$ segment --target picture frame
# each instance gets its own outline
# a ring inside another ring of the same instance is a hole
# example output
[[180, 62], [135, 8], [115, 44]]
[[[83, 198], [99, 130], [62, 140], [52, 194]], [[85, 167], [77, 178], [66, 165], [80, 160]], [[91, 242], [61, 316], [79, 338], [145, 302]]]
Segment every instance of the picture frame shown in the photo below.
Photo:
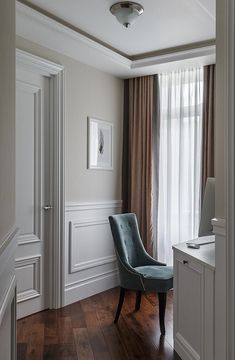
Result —
[[113, 170], [113, 123], [92, 117], [88, 117], [88, 163], [87, 165], [88, 169], [109, 170]]

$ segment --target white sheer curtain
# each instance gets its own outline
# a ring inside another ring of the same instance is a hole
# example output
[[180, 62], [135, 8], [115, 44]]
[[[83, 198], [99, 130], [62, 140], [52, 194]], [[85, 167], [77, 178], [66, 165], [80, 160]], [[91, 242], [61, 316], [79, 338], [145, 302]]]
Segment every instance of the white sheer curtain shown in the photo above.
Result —
[[158, 220], [157, 243], [157, 258], [162, 261], [172, 265], [172, 245], [192, 239], [197, 236], [198, 232], [200, 211], [201, 162], [202, 136], [202, 117], [203, 85], [203, 68], [192, 69], [163, 74], [159, 75], [160, 97], [160, 154]]

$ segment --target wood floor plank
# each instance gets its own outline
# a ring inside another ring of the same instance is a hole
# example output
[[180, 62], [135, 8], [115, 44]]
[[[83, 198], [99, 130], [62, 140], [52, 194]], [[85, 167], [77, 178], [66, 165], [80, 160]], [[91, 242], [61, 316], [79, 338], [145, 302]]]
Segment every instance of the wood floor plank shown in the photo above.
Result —
[[99, 360], [100, 359], [105, 360], [109, 360], [110, 358], [110, 354], [103, 334], [98, 321], [97, 317], [97, 313], [93, 311], [89, 311], [91, 312], [86, 312], [85, 321], [88, 332], [91, 345], [94, 355], [95, 359]]
[[26, 358], [30, 360], [41, 360], [43, 359], [44, 341], [44, 325], [42, 324], [33, 324], [31, 328], [27, 345], [27, 353]]
[[49, 344], [51, 345], [46, 345], [44, 348], [43, 360], [76, 360], [78, 359], [76, 351], [75, 346], [71, 344], [60, 344], [54, 345], [56, 344]]
[[74, 342], [74, 337], [72, 324], [71, 317], [59, 317], [58, 320], [58, 329], [59, 343], [62, 344], [73, 344]]
[[168, 294], [165, 322], [166, 326], [166, 336], [161, 336], [159, 327], [158, 300], [157, 296], [153, 294], [142, 297], [141, 307], [139, 311], [135, 312], [135, 293], [127, 291], [123, 307], [118, 323], [114, 325], [114, 318], [119, 295], [119, 289], [115, 288], [57, 310], [47, 310], [18, 321], [17, 339], [18, 343], [17, 352], [18, 360], [132, 360], [136, 359], [145, 360], [180, 360], [179, 356], [173, 350], [173, 293]]
[[113, 322], [113, 317], [111, 313], [105, 309], [103, 310], [102, 310], [98, 313], [97, 314], [101, 328], [107, 344], [108, 344], [109, 351], [112, 359], [130, 359], [124, 342], [123, 341], [118, 328]]
[[80, 329], [75, 329], [73, 330], [75, 339], [75, 343], [77, 354], [79, 360], [94, 360], [94, 356], [89, 339], [88, 333], [87, 329], [78, 328]]

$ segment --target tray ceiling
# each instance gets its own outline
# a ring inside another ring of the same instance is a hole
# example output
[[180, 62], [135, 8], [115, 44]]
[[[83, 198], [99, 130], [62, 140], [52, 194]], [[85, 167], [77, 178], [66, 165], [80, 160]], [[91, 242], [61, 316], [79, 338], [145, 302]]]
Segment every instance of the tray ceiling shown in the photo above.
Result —
[[128, 57], [136, 56], [165, 49], [208, 40], [215, 38], [215, 0], [142, 0], [138, 1], [144, 6], [144, 13], [128, 30], [118, 23], [114, 16], [110, 15], [109, 8], [115, 1], [111, 0], [31, 0], [27, 2], [38, 7], [76, 27]]

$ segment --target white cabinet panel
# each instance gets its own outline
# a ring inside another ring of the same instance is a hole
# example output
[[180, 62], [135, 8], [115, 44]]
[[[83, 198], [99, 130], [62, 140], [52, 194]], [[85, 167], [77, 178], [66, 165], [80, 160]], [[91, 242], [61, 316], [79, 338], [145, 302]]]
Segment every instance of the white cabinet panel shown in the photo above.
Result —
[[201, 278], [202, 274], [187, 264], [180, 263], [179, 261], [178, 266], [178, 272], [179, 276], [178, 287], [178, 305], [177, 309], [178, 313], [178, 331], [184, 338], [193, 348], [199, 354], [201, 345], [200, 340], [200, 336], [197, 335], [200, 334], [201, 316], [201, 284], [202, 280]]
[[214, 339], [213, 335], [214, 319], [214, 270], [185, 253], [174, 248], [174, 346], [176, 351], [183, 360], [214, 360]]

